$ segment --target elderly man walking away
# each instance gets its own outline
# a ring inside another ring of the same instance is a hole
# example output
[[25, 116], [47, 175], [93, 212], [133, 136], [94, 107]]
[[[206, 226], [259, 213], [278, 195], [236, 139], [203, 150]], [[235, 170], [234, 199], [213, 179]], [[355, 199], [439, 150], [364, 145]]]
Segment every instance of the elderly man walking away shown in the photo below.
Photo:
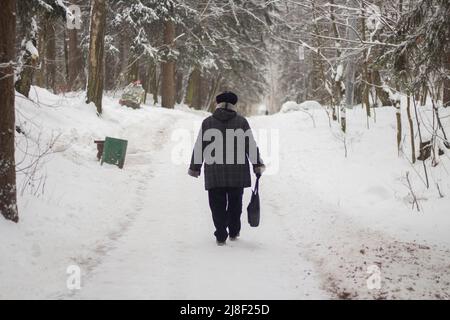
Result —
[[219, 246], [225, 245], [228, 235], [233, 242], [239, 237], [241, 226], [242, 200], [244, 188], [251, 187], [250, 162], [253, 166], [253, 172], [259, 177], [265, 168], [248, 122], [245, 118], [237, 113], [236, 108], [238, 98], [233, 92], [224, 92], [216, 97], [217, 107], [214, 113], [203, 121], [198, 137], [195, 144], [188, 173], [192, 176], [198, 178], [201, 172], [202, 165], [204, 164], [205, 188], [208, 192], [209, 202], [216, 231], [214, 235]]

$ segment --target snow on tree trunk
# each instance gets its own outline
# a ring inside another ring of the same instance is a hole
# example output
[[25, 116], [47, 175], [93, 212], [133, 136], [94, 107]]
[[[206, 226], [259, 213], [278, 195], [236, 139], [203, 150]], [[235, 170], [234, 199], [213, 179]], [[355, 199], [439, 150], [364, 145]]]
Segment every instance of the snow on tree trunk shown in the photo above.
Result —
[[162, 63], [162, 107], [169, 108], [173, 108], [175, 104], [175, 62], [171, 52], [173, 48], [173, 44], [175, 36], [175, 27], [174, 22], [169, 19], [167, 19], [164, 24], [164, 43], [166, 47], [167, 52], [165, 58], [165, 62]]
[[[345, 85], [343, 81], [344, 70], [344, 66], [342, 62], [338, 62], [336, 69], [333, 73], [333, 90], [333, 119], [337, 119], [336, 110], [338, 107], [340, 112], [341, 128], [345, 134], [347, 128], [346, 119], [346, 107], [344, 99], [345, 95]], [[339, 30], [336, 21], [334, 5], [334, 1], [330, 0], [330, 15], [331, 25], [333, 32], [335, 38], [336, 38], [335, 42], [336, 52], [336, 60], [339, 61], [342, 55]]]
[[88, 64], [88, 73], [87, 96], [86, 102], [89, 103], [93, 102], [97, 109], [98, 114], [102, 114], [102, 100], [104, 80], [103, 72], [104, 64], [104, 41], [105, 35], [106, 13], [106, 0], [92, 0], [90, 30], [90, 40]]
[[17, 91], [27, 97], [28, 97], [34, 73], [38, 65], [39, 55], [37, 48], [36, 50], [37, 40], [37, 34], [38, 30], [35, 16], [33, 15], [33, 11], [29, 8], [27, 3], [20, 1], [18, 4], [18, 12], [20, 19], [22, 30], [22, 36], [21, 49], [18, 61], [18, 67], [16, 70], [16, 80], [15, 87]]
[[[362, 104], [365, 105], [367, 118], [371, 118], [371, 113], [369, 95], [369, 72], [368, 68], [369, 60], [369, 54], [366, 48], [363, 52], [363, 68], [362, 77], [363, 81], [362, 86], [363, 87], [362, 92]], [[366, 41], [366, 19], [364, 13], [365, 8], [364, 6], [364, 2], [361, 2], [361, 37], [363, 41]]]
[[16, 9], [16, 0], [3, 0], [0, 12], [0, 52], [0, 90], [2, 98], [0, 101], [0, 201], [0, 212], [6, 219], [18, 222], [19, 218], [18, 215], [16, 189], [15, 154], [15, 146], [14, 142], [15, 130], [15, 113], [14, 106], [15, 102], [14, 79], [14, 73], [12, 65], [15, 55]]
[[[345, 102], [347, 106], [353, 106], [355, 99], [355, 88], [356, 66], [355, 59], [350, 56], [346, 59], [347, 64], [347, 68], [345, 78], [345, 85], [346, 89], [345, 96]], [[355, 17], [350, 20], [351, 30], [350, 27], [347, 31], [349, 39], [353, 41], [357, 41], [357, 32], [356, 34], [358, 20]]]

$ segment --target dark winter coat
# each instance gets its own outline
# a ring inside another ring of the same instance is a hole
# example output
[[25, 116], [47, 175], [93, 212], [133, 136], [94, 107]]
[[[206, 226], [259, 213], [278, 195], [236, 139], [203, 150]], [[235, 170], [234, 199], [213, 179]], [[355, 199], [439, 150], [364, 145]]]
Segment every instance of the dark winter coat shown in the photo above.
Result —
[[[251, 186], [250, 166], [249, 159], [253, 161], [254, 170], [264, 166], [261, 158], [248, 122], [244, 117], [237, 114], [234, 110], [226, 108], [218, 108], [214, 113], [203, 121], [194, 149], [189, 170], [191, 175], [194, 173], [200, 174], [202, 165], [204, 162], [205, 189], [208, 190], [215, 188], [226, 187], [240, 187], [245, 188]], [[201, 150], [202, 154], [209, 145], [214, 142], [214, 138], [209, 141], [203, 141], [204, 133], [209, 129], [216, 129], [221, 132], [223, 139], [223, 159], [222, 163], [206, 163], [202, 156], [201, 163], [194, 161], [194, 154]], [[244, 141], [234, 138], [234, 154], [235, 158], [232, 164], [226, 162], [226, 148], [227, 138], [226, 129], [231, 129], [235, 130], [240, 129], [249, 133], [245, 140], [245, 146], [240, 145]], [[242, 150], [245, 147], [245, 163], [239, 163], [237, 160], [238, 149]], [[249, 157], [249, 150], [256, 150], [256, 156]]]

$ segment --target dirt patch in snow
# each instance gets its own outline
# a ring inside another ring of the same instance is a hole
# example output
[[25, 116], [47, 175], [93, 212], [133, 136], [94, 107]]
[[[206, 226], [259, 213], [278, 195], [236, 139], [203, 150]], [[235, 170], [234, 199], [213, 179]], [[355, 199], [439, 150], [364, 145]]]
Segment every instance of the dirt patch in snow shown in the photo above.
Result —
[[[450, 251], [434, 245], [412, 242], [402, 242], [373, 234], [360, 244], [356, 242], [337, 246], [328, 246], [326, 255], [315, 261], [324, 275], [324, 287], [338, 299], [450, 299]], [[379, 288], [370, 281], [379, 276]]]

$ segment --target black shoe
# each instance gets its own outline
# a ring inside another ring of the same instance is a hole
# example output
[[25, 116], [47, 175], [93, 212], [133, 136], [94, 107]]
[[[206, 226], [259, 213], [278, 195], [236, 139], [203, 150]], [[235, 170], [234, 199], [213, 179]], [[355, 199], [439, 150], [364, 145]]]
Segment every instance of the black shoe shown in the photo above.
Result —
[[240, 235], [239, 233], [235, 236], [230, 236], [230, 241], [236, 241]]
[[216, 240], [217, 245], [220, 246], [225, 246], [226, 245], [226, 241], [220, 241]]

